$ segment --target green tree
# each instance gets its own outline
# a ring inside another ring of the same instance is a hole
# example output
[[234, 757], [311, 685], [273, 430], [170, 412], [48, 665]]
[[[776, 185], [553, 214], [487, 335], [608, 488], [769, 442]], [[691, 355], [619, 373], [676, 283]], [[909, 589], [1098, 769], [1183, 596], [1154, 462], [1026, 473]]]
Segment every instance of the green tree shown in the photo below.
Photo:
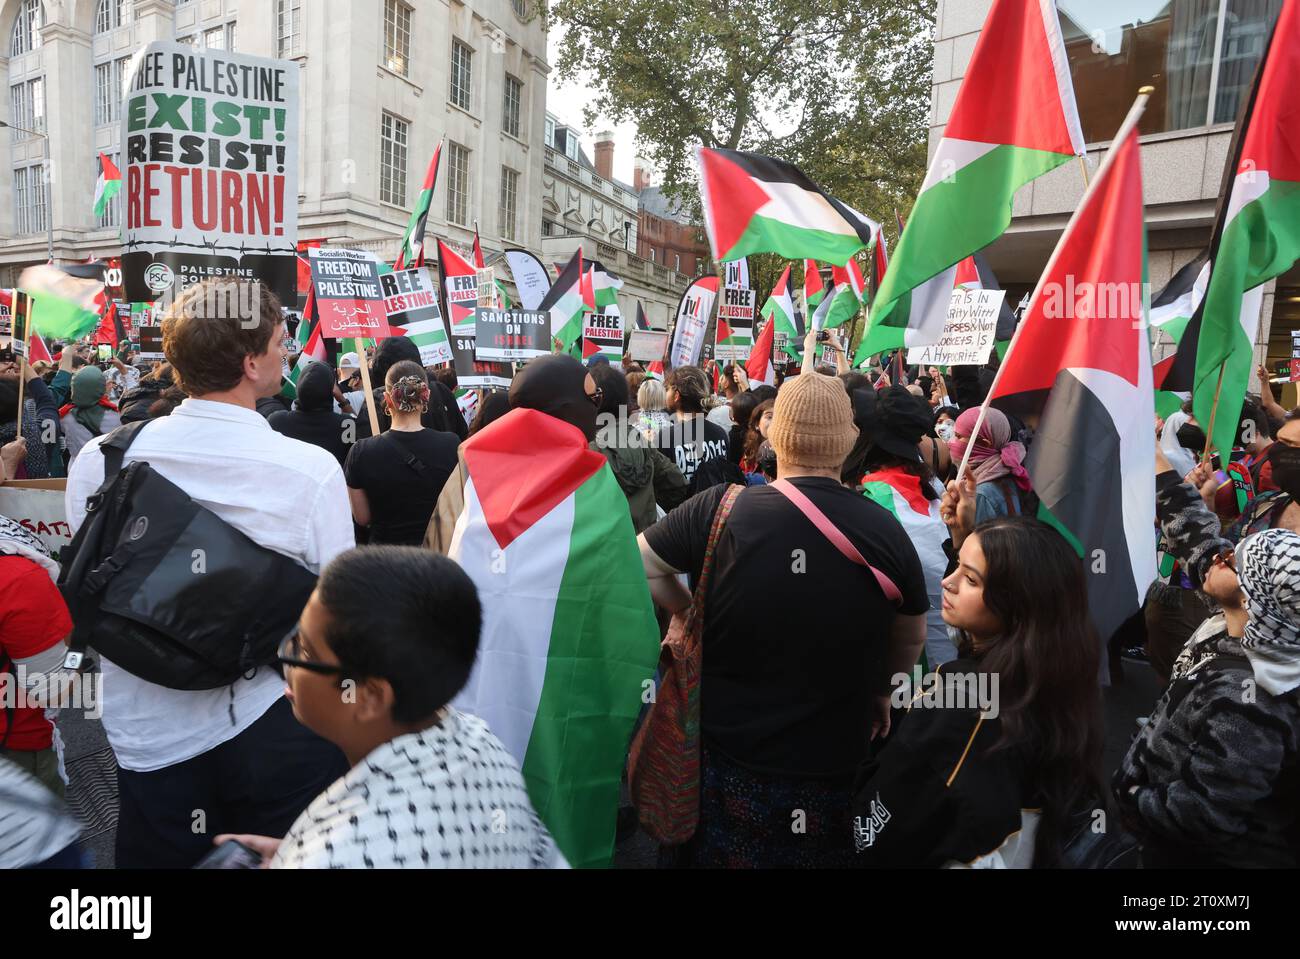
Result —
[[[907, 214], [924, 175], [930, 98], [935, 0], [622, 0], [551, 0], [546, 12], [551, 29], [564, 29], [556, 71], [566, 81], [587, 73], [597, 93], [585, 110], [588, 125], [600, 117], [616, 123], [633, 122], [638, 128], [637, 149], [660, 171], [665, 191], [679, 198], [687, 209], [699, 210], [693, 150], [698, 146], [752, 150], [792, 162], [834, 196], [887, 225], [887, 235], [895, 239], [894, 210]], [[773, 254], [750, 257], [752, 280], [762, 303], [785, 263]], [[803, 275], [801, 265], [792, 272], [794, 283]]]

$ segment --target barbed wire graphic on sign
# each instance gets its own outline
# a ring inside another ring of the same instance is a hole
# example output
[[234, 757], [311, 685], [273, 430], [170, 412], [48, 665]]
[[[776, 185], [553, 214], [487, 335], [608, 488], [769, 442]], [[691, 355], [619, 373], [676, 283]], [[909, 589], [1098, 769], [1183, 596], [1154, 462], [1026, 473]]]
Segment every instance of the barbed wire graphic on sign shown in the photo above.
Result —
[[[238, 252], [241, 256], [251, 254], [280, 255], [298, 255], [294, 246], [272, 247], [269, 243], [264, 247], [250, 247], [245, 244], [237, 246], [217, 243], [213, 241], [194, 244], [182, 241], [177, 237], [167, 243], [168, 249], [192, 249], [216, 252], [221, 251]], [[157, 247], [162, 245], [156, 242], [131, 239], [123, 244], [127, 251], [142, 247]]]

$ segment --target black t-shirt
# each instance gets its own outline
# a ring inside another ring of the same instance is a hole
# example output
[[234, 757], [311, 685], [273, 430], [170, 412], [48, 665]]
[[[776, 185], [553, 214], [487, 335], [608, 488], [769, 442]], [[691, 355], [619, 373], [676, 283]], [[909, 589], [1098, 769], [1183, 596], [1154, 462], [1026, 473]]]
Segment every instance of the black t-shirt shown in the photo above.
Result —
[[[868, 751], [872, 696], [883, 693], [881, 667], [896, 607], [886, 598], [870, 572], [846, 559], [805, 516], [776, 489], [760, 486], [747, 488], [737, 499], [716, 549], [705, 608], [701, 691], [702, 729], [706, 743], [737, 763], [760, 773], [807, 778], [837, 778], [851, 775]], [[807, 477], [792, 481], [860, 551], [866, 560], [891, 578], [903, 596], [900, 612], [918, 616], [929, 609], [924, 573], [913, 544], [895, 518], [879, 506], [830, 479]], [[698, 579], [713, 518], [726, 488], [720, 485], [694, 496], [644, 533], [649, 547], [669, 565]]]
[[308, 411], [295, 410], [272, 412], [267, 421], [277, 432], [295, 439], [323, 448], [335, 456], [341, 466], [345, 463], [347, 455], [356, 437], [356, 423], [353, 417], [334, 413], [328, 410]]
[[689, 484], [700, 465], [714, 459], [723, 459], [727, 456], [728, 442], [727, 431], [713, 423], [708, 422], [704, 414], [699, 414], [685, 421], [674, 419], [672, 424], [661, 429], [655, 440], [656, 448], [675, 464]]
[[[420, 545], [444, 484], [457, 465], [459, 440], [455, 434], [427, 429], [416, 432], [387, 431], [379, 436], [358, 440], [348, 455], [344, 468], [347, 486], [366, 491], [371, 511], [370, 543]], [[407, 461], [413, 456], [420, 469]]]

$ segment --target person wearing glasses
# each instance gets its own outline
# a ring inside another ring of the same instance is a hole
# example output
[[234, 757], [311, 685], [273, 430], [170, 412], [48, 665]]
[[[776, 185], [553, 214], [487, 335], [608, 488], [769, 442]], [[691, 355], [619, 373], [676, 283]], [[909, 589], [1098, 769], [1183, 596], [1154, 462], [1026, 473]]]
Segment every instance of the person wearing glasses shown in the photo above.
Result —
[[1166, 541], [1192, 582], [1220, 610], [1201, 624], [1173, 664], [1171, 682], [1131, 746], [1111, 784], [1126, 826], [1143, 840], [1143, 864], [1149, 868], [1241, 867], [1294, 867], [1300, 864], [1300, 534], [1276, 526], [1248, 536], [1234, 547], [1191, 483], [1183, 482], [1157, 450], [1157, 507]]
[[419, 545], [444, 485], [457, 465], [458, 435], [424, 426], [422, 420], [431, 400], [431, 386], [425, 369], [414, 361], [402, 360], [387, 369], [382, 401], [391, 426], [378, 436], [359, 439], [348, 453], [344, 468], [354, 520], [359, 526], [369, 527], [371, 544]]
[[483, 721], [448, 705], [468, 679], [479, 645], [481, 610], [475, 585], [455, 563], [425, 550], [392, 545], [348, 550], [326, 567], [295, 628], [285, 638], [278, 652], [295, 718], [342, 750], [352, 768], [312, 801], [283, 837], [218, 834], [216, 845], [233, 839], [261, 854], [266, 868], [548, 868], [566, 864], [531, 805], [518, 765]]

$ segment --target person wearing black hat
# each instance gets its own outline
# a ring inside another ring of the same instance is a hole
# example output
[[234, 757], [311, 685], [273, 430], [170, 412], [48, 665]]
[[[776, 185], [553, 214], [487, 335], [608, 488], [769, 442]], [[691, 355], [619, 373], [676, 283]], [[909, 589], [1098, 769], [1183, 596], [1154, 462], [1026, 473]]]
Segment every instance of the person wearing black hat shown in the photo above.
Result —
[[957, 658], [957, 652], [942, 617], [942, 583], [948, 563], [943, 544], [949, 534], [940, 514], [942, 488], [917, 446], [931, 429], [931, 415], [927, 403], [898, 385], [880, 391], [874, 412], [869, 418], [871, 444], [862, 457], [859, 474], [849, 484], [894, 514], [916, 548], [924, 573], [931, 606], [927, 619], [925, 654], [930, 668]]

